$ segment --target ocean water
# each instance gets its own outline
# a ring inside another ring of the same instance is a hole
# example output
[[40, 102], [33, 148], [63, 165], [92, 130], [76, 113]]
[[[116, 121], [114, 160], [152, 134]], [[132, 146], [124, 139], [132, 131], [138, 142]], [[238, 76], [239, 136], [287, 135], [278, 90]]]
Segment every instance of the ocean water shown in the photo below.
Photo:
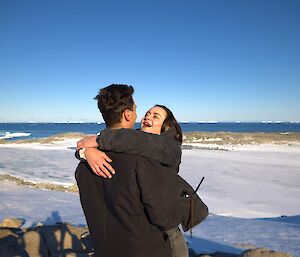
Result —
[[[38, 138], [47, 137], [61, 133], [69, 133], [76, 132], [90, 134], [95, 134], [105, 128], [105, 124], [91, 123], [0, 123], [0, 139], [15, 140], [27, 138]], [[188, 122], [186, 123], [180, 123], [183, 132], [199, 131], [212, 132], [222, 131], [227, 132], [300, 132], [300, 122]], [[135, 128], [139, 128], [141, 123], [136, 123]]]

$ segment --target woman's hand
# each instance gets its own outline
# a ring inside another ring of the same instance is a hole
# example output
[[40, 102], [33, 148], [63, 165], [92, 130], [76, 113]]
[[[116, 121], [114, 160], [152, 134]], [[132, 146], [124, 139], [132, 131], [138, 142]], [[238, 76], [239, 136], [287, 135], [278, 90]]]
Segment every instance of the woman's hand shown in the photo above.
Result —
[[81, 148], [91, 148], [98, 147], [98, 145], [96, 141], [96, 136], [88, 136], [86, 137], [85, 137], [79, 141], [77, 143], [77, 150]]
[[101, 176], [105, 178], [112, 178], [112, 175], [115, 174], [115, 171], [109, 163], [113, 161], [103, 152], [95, 148], [87, 148], [85, 151], [85, 156], [88, 163], [93, 171], [96, 175]]

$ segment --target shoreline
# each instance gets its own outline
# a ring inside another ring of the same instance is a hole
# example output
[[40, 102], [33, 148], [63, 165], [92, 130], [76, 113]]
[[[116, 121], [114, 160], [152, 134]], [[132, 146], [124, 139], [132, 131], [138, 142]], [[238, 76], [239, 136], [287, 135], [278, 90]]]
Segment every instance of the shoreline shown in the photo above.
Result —
[[223, 151], [251, 151], [251, 152], [255, 151], [262, 152], [260, 151], [277, 152], [291, 152], [300, 153], [300, 143], [283, 143], [279, 144], [273, 143], [265, 143], [257, 144], [259, 143], [245, 144], [224, 144], [206, 143], [202, 143], [192, 142], [190, 143], [183, 143], [182, 146], [182, 150], [202, 150]]
[[[243, 146], [255, 146], [266, 145], [285, 146], [300, 147], [300, 132], [211, 132], [196, 131], [192, 132], [183, 132], [183, 146], [189, 146], [197, 148], [218, 149], [229, 149], [233, 147], [241, 148]], [[14, 140], [4, 139], [0, 139], [0, 147], [15, 147], [26, 148], [26, 147], [38, 149], [68, 149], [72, 150], [76, 149], [76, 145], [77, 141], [92, 134], [76, 133], [61, 133], [52, 136], [32, 139], [20, 139]]]
[[227, 145], [225, 144], [234, 145], [241, 145], [264, 144], [291, 144], [293, 143], [300, 144], [300, 132], [203, 132], [200, 131], [196, 132], [189, 132], [183, 133], [183, 143], [196, 143], [209, 144], [213, 143], [219, 145]]
[[0, 173], [0, 181], [5, 181], [9, 183], [13, 183], [18, 186], [22, 186], [34, 188], [44, 190], [58, 191], [63, 192], [67, 192], [78, 193], [78, 188], [76, 184], [68, 183], [62, 184], [53, 182], [46, 183], [48, 182], [41, 182], [33, 181], [15, 176], [10, 175], [6, 173]]

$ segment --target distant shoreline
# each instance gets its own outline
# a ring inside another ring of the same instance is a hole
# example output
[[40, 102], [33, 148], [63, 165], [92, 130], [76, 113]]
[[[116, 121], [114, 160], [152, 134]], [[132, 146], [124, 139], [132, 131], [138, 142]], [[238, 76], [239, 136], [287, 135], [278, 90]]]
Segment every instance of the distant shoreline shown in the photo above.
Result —
[[[183, 144], [191, 144], [200, 143], [206, 145], [206, 144], [238, 146], [243, 145], [255, 145], [268, 144], [283, 145], [300, 144], [300, 132], [236, 132], [218, 131], [214, 132], [208, 131], [193, 131], [189, 132], [183, 132]], [[80, 133], [74, 133], [70, 132], [68, 133], [61, 133], [49, 136], [50, 137], [30, 138], [21, 138], [13, 140], [6, 138], [0, 139], [0, 145], [10, 145], [31, 144], [51, 145], [59, 142], [63, 144], [64, 141], [70, 141], [74, 143], [74, 146], [76, 146], [76, 141], [86, 136], [92, 134]]]
[[[282, 120], [268, 120], [248, 121], [226, 121], [208, 120], [205, 120], [201, 121], [179, 121], [179, 123], [197, 123], [201, 124], [205, 123], [209, 124], [220, 123], [262, 123], [269, 124], [274, 123], [272, 124], [291, 123], [300, 123], [300, 120], [292, 120], [290, 121], [286, 120], [280, 121]], [[9, 122], [1, 121], [0, 124], [104, 124], [104, 121], [99, 121], [101, 122], [95, 121], [56, 121], [50, 122], [52, 121], [36, 122]], [[137, 125], [141, 122], [136, 122]]]
[[[27, 139], [31, 139], [46, 138], [60, 134], [67, 134], [71, 133], [84, 134], [95, 134], [106, 128], [104, 123], [98, 124], [100, 123], [0, 123], [0, 139], [6, 139], [12, 141]], [[282, 122], [278, 121], [273, 122], [269, 121], [261, 122], [222, 122], [205, 121], [201, 122], [182, 122], [180, 123], [183, 133], [194, 132], [220, 132], [243, 133], [261, 133], [259, 132], [268, 133], [293, 133], [291, 132], [300, 133], [300, 122]], [[136, 123], [134, 128], [136, 129], [140, 128], [140, 123]]]
[[295, 143], [300, 144], [300, 132], [185, 132], [183, 138], [184, 143], [196, 143], [209, 144], [213, 143], [219, 145], [245, 145], [274, 144], [282, 144], [286, 145]]

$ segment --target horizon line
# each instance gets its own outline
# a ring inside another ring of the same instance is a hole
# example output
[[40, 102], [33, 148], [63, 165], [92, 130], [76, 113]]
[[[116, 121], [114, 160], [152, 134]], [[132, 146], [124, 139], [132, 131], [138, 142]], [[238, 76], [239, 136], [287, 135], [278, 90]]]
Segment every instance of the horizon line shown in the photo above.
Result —
[[[283, 121], [279, 120], [261, 120], [251, 121], [247, 120], [243, 121], [239, 120], [233, 121], [224, 121], [210, 120], [204, 121], [206, 120], [194, 121], [188, 121], [182, 120], [184, 121], [178, 121], [178, 123], [184, 123], [182, 124], [189, 123], [207, 124], [226, 123], [260, 123], [267, 124], [294, 123], [300, 123], [300, 120], [287, 120]], [[85, 124], [94, 123], [101, 124], [105, 124], [105, 122], [103, 121], [0, 121], [0, 124], [18, 123], [21, 124], [21, 123], [42, 124], [52, 123], [57, 124]], [[140, 122], [135, 122], [135, 124], [138, 124], [142, 122]]]

